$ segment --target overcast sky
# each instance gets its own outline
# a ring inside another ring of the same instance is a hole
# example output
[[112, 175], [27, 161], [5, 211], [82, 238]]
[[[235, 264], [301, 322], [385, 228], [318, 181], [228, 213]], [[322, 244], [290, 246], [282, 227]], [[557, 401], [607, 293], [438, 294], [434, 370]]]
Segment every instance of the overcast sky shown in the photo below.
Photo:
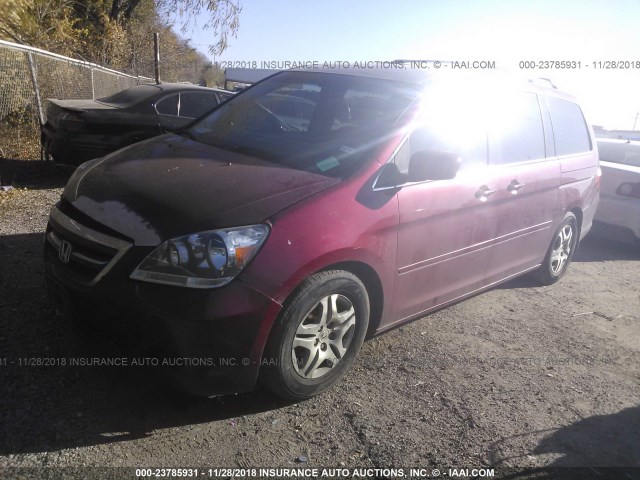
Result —
[[[494, 60], [498, 67], [530, 76], [550, 77], [562, 88], [575, 94], [583, 100], [591, 122], [613, 128], [632, 128], [636, 114], [640, 111], [640, 0], [583, 1], [413, 0], [396, 1], [382, 0], [244, 0], [238, 36], [230, 41], [231, 45], [216, 61], [339, 61], [413, 59]], [[580, 69], [535, 71], [520, 69], [519, 61], [571, 60], [583, 63]], [[613, 60], [632, 61], [634, 69], [596, 69], [593, 62]], [[195, 29], [192, 35], [193, 44], [205, 53], [209, 42], [208, 32]], [[640, 129], [640, 118], [636, 128]]]

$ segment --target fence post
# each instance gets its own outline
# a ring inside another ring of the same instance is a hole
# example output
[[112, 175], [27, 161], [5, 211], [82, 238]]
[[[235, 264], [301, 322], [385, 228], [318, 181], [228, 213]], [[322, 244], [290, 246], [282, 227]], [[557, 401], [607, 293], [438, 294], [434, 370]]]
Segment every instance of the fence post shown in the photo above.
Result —
[[95, 99], [95, 90], [94, 75], [94, 71], [93, 67], [90, 67], [91, 79], [92, 95], [92, 99], [96, 100]]
[[28, 58], [29, 67], [32, 81], [34, 88], [37, 108], [38, 110], [39, 121], [41, 126], [44, 125], [44, 118], [41, 101], [40, 93], [38, 84], [37, 79], [36, 71], [32, 53], [28, 52], [27, 54]]
[[159, 37], [159, 35], [156, 31], [154, 34], [154, 65], [155, 81], [158, 85], [160, 82], [159, 64], [160, 60]]
[[[41, 132], [45, 122], [44, 117], [41, 100], [35, 65], [32, 52], [27, 52], [28, 63], [32, 81], [34, 88], [36, 104], [38, 112], [38, 118]], [[41, 145], [41, 160], [49, 160], [49, 156]]]

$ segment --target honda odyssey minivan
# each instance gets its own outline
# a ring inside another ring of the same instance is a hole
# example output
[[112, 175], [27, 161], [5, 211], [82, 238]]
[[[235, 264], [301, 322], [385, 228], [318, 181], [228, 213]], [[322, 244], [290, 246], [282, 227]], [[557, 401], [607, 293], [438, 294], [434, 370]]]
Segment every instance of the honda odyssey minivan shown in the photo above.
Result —
[[554, 284], [566, 271], [580, 239], [589, 232], [599, 196], [599, 167], [593, 134], [576, 100], [549, 85], [535, 81], [521, 84], [500, 78], [481, 78], [452, 71], [436, 76], [400, 65], [392, 70], [292, 70], [278, 73], [250, 87], [179, 132], [150, 139], [81, 165], [70, 179], [59, 202], [52, 209], [46, 233], [45, 258], [47, 278], [53, 300], [81, 327], [88, 327], [105, 341], [153, 359], [175, 386], [194, 394], [209, 395], [253, 390], [258, 380], [280, 396], [299, 400], [325, 391], [346, 373], [367, 336], [378, 334], [527, 272], [534, 272], [543, 285]]

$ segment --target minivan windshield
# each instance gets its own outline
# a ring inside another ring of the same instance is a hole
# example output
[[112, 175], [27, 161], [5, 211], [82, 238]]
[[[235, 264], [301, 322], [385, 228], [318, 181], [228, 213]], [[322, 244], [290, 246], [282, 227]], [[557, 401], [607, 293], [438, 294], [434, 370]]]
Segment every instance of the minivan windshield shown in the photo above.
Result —
[[333, 177], [343, 177], [357, 168], [389, 138], [408, 115], [404, 115], [408, 108], [417, 97], [420, 89], [419, 85], [355, 75], [289, 71], [277, 74], [236, 96], [190, 127], [186, 132], [194, 140], [223, 149], [244, 153], [268, 161]]

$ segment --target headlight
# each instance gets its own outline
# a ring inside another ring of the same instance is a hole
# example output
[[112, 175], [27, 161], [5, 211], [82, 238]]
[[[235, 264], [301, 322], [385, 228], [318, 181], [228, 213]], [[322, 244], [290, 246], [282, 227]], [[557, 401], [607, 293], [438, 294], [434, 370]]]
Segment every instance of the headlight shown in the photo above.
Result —
[[268, 236], [269, 227], [261, 224], [251, 226], [208, 231], [171, 239], [158, 246], [150, 255], [146, 257], [130, 276], [132, 279], [157, 283], [194, 288], [211, 288], [223, 286], [239, 274], [255, 255]]

